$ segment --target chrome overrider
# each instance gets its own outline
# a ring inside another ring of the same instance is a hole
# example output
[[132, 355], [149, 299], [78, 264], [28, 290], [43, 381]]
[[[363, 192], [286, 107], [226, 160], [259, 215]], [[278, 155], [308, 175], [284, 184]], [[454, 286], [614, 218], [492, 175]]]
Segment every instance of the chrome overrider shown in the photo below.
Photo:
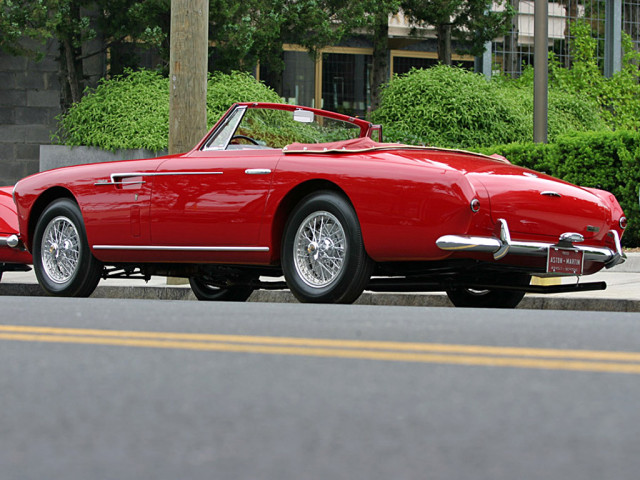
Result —
[[17, 235], [13, 234], [12, 235], [6, 236], [0, 236], [0, 247], [9, 246], [7, 247], [16, 248], [20, 243], [19, 238]]
[[491, 237], [456, 235], [444, 235], [435, 242], [439, 248], [446, 251], [461, 251], [488, 252], [493, 254], [495, 260], [499, 260], [508, 254], [538, 256], [546, 256], [550, 247], [571, 248], [584, 252], [584, 260], [602, 262], [607, 269], [626, 261], [626, 256], [622, 250], [619, 233], [613, 229], [607, 234], [613, 237], [615, 247], [615, 251], [607, 247], [600, 247], [574, 244], [585, 241], [581, 234], [571, 232], [563, 233], [556, 244], [540, 242], [524, 242], [512, 240], [506, 219], [499, 219], [496, 228], [496, 236]]

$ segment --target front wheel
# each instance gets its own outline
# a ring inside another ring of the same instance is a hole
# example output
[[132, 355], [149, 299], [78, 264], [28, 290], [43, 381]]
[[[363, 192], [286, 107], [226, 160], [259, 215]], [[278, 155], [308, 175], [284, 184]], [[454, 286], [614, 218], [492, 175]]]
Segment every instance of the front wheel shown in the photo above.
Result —
[[[521, 302], [526, 293], [521, 291], [503, 290], [497, 289], [477, 290], [466, 288], [454, 288], [446, 291], [447, 295], [452, 303], [457, 307], [482, 308], [514, 308]], [[509, 283], [522, 286], [529, 285], [531, 279], [530, 275], [523, 274], [514, 277], [510, 279]]]
[[253, 288], [244, 286], [234, 286], [223, 288], [209, 283], [202, 277], [190, 277], [189, 282], [192, 290], [197, 299], [203, 301], [222, 301], [243, 302], [247, 300], [253, 292]]
[[330, 191], [322, 191], [310, 195], [301, 201], [288, 220], [285, 229], [281, 255], [283, 272], [289, 288], [297, 299], [302, 302], [329, 303], [352, 303], [360, 296], [369, 281], [374, 264], [365, 251], [361, 230], [356, 213], [350, 203], [342, 196]]
[[39, 283], [46, 292], [52, 295], [75, 297], [87, 297], [94, 291], [99, 281], [103, 267], [90, 251], [83, 220], [79, 207], [75, 202], [66, 198], [55, 201], [48, 206], [38, 220], [34, 233], [33, 256], [33, 262], [35, 273]]

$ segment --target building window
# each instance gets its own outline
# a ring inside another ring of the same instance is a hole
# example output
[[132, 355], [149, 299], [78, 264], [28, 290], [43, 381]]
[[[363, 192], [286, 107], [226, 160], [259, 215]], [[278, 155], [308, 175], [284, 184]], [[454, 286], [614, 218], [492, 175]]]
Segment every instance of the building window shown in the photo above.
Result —
[[283, 74], [283, 80], [282, 95], [287, 102], [300, 105], [315, 107], [315, 78], [316, 64], [309, 54], [305, 51], [285, 51], [284, 56], [285, 68]]
[[323, 108], [337, 112], [352, 115], [363, 116], [367, 113], [367, 109], [371, 102], [371, 90], [370, 85], [372, 56], [361, 54], [337, 53], [324, 53], [322, 60], [322, 102]]

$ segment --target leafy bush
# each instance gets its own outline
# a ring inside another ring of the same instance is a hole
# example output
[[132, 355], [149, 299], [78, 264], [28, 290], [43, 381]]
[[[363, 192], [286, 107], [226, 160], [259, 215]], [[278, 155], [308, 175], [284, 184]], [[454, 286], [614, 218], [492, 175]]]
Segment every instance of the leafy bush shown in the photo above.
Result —
[[[459, 147], [466, 148], [513, 142], [533, 141], [533, 77], [532, 72], [517, 81], [508, 81], [500, 77], [489, 83], [483, 75], [472, 73], [460, 68], [441, 65], [423, 70], [413, 70], [405, 75], [394, 78], [383, 91], [380, 107], [371, 115], [373, 121], [384, 125], [385, 137], [389, 140], [410, 143], [420, 143], [446, 147]], [[564, 92], [549, 93], [549, 139], [570, 131], [600, 130], [607, 127], [600, 117], [597, 104], [589, 98]]]
[[[71, 107], [68, 112], [58, 118], [58, 131], [54, 137], [57, 142], [72, 146], [83, 145], [96, 147], [108, 150], [144, 148], [153, 151], [165, 150], [168, 146], [169, 122], [169, 80], [153, 70], [128, 71], [125, 75], [101, 81], [96, 89], [87, 91], [82, 100]], [[280, 103], [281, 99], [275, 92], [245, 73], [234, 72], [229, 75], [217, 73], [209, 77], [207, 92], [207, 116], [209, 127], [235, 102], [250, 101], [262, 101]]]
[[517, 102], [512, 102], [482, 76], [468, 72], [458, 67], [436, 66], [428, 69], [413, 70], [407, 74], [395, 77], [383, 90], [380, 107], [371, 114], [372, 121], [383, 124], [386, 140], [403, 141], [449, 147], [467, 147], [471, 145], [486, 145], [516, 141], [527, 134], [522, 124], [526, 113]]
[[638, 189], [640, 185], [640, 133], [631, 131], [620, 131], [614, 132], [605, 131], [599, 132], [576, 133], [559, 137], [553, 144], [535, 144], [531, 143], [513, 144], [482, 148], [482, 152], [487, 154], [498, 153], [506, 157], [513, 163], [544, 172], [578, 185], [604, 189], [614, 194], [620, 203], [629, 221], [629, 225], [623, 239], [623, 245], [634, 247], [640, 246], [640, 208], [638, 204]]
[[588, 91], [597, 103], [602, 117], [610, 129], [633, 130], [637, 131], [640, 127], [640, 70], [638, 66], [640, 59], [640, 53], [635, 49], [630, 36], [622, 31], [622, 45], [624, 53], [621, 70], [609, 78], [604, 77], [597, 62], [597, 40], [593, 37], [592, 26], [584, 20], [572, 23], [571, 30], [575, 38], [572, 44], [573, 64], [571, 70], [560, 67], [554, 56], [550, 57], [549, 69], [550, 89], [564, 93], [575, 94]]

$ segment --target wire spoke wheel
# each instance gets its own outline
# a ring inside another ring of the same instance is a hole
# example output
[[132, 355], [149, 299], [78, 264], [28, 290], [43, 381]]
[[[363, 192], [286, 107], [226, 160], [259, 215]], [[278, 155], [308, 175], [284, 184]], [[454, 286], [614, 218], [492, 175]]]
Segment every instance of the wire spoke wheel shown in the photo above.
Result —
[[319, 288], [327, 286], [336, 280], [343, 268], [347, 247], [345, 231], [338, 219], [330, 213], [325, 211], [319, 211], [311, 214], [303, 221], [297, 231], [295, 239], [295, 267], [302, 280], [309, 286]]
[[353, 207], [346, 197], [336, 192], [323, 190], [306, 195], [294, 209], [288, 219], [283, 236], [281, 259], [283, 272], [288, 286], [296, 298], [302, 302], [325, 303], [352, 303], [360, 296], [368, 283], [374, 266], [365, 249], [358, 218]]
[[39, 283], [46, 292], [52, 295], [83, 297], [89, 296], [95, 289], [101, 277], [103, 266], [93, 255], [89, 247], [81, 211], [77, 204], [72, 199], [62, 198], [54, 201], [45, 209], [37, 222], [34, 234], [33, 253], [34, 270]]
[[53, 282], [61, 284], [68, 281], [74, 274], [78, 266], [80, 250], [80, 238], [77, 230], [74, 224], [66, 217], [60, 216], [51, 220], [46, 228], [42, 239], [41, 254], [42, 265], [48, 276]]

